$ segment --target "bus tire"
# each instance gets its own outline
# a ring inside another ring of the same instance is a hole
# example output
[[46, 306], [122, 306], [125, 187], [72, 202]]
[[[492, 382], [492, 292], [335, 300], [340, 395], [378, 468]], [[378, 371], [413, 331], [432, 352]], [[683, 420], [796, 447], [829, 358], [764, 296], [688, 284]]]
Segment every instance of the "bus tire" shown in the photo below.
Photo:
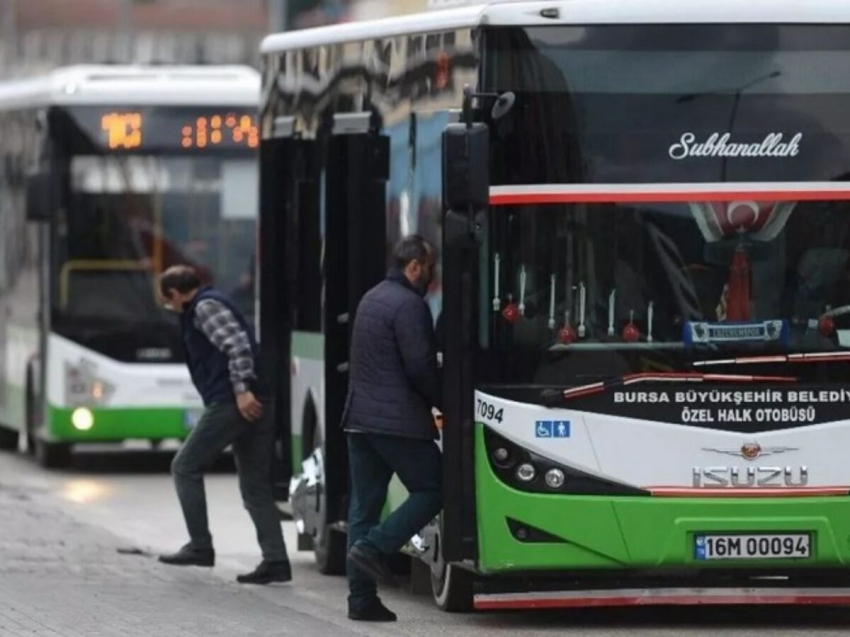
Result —
[[[325, 575], [342, 575], [346, 574], [347, 548], [347, 535], [343, 532], [332, 527], [327, 520], [327, 500], [323, 467], [323, 473], [319, 482], [315, 505], [317, 509], [321, 526], [312, 540], [315, 559], [319, 572]], [[315, 427], [313, 433], [313, 449], [318, 450], [323, 459], [325, 455], [322, 436], [319, 427]]]
[[37, 462], [42, 468], [49, 469], [54, 469], [65, 468], [70, 464], [71, 458], [71, 445], [66, 443], [55, 443], [44, 441], [35, 435], [35, 457]]
[[0, 426], [0, 450], [14, 451], [18, 449], [19, 434], [17, 430]]
[[325, 575], [346, 575], [347, 543], [347, 535], [343, 532], [326, 526], [320, 543], [319, 537], [313, 539], [313, 545], [316, 562], [319, 572]]
[[25, 397], [25, 425], [26, 447], [26, 453], [31, 456], [35, 456], [36, 444], [36, 436], [35, 432], [36, 426], [36, 415], [35, 417], [36, 404], [33, 390], [32, 371], [29, 367], [27, 373]]
[[446, 563], [442, 556], [442, 540], [441, 533], [436, 532], [433, 541], [437, 544], [430, 560], [432, 598], [437, 607], [444, 612], [457, 613], [465, 613], [473, 610], [473, 600], [475, 576], [470, 572], [450, 563]]
[[457, 613], [466, 613], [473, 610], [473, 589], [474, 577], [472, 573], [452, 564], [445, 564], [441, 574], [436, 574], [432, 571], [431, 579], [432, 589], [432, 596], [437, 607], [444, 612]]

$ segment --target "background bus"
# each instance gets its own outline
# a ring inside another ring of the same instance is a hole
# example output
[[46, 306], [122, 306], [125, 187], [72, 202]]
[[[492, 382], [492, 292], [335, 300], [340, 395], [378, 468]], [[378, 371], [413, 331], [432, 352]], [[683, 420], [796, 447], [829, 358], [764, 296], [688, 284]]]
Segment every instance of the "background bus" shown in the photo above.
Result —
[[58, 69], [45, 76], [0, 84], [0, 363], [0, 445], [14, 449], [21, 432], [43, 466], [66, 464], [72, 444], [184, 438], [197, 417], [200, 400], [184, 367], [177, 317], [162, 309], [155, 296], [155, 276], [169, 265], [186, 262], [199, 268], [206, 280], [231, 293], [252, 317], [257, 195], [256, 151], [259, 141], [255, 118], [260, 81], [258, 73], [249, 67], [83, 66]]
[[[275, 334], [282, 402], [281, 427], [292, 429], [293, 510], [324, 571], [339, 572], [343, 566], [347, 478], [344, 437], [338, 426], [346, 388], [348, 333], [360, 295], [383, 276], [389, 247], [397, 236], [417, 230], [439, 245], [441, 304], [430, 298], [443, 325], [445, 494], [441, 521], [412, 541], [409, 549], [429, 566], [435, 600], [445, 609], [506, 608], [633, 604], [850, 602], [843, 566], [850, 560], [850, 468], [839, 451], [850, 438], [848, 293], [850, 277], [850, 138], [847, 133], [850, 8], [825, 0], [692, 3], [571, 1], [502, 2], [389, 20], [271, 36], [266, 38], [261, 183], [263, 340]], [[464, 83], [482, 94], [469, 103], [476, 128], [453, 130], [438, 155], [423, 152], [439, 143], [428, 122], [459, 120]], [[425, 205], [423, 182], [446, 175], [441, 206]], [[483, 131], [490, 148], [465, 140]], [[479, 183], [490, 186], [484, 197], [469, 198]], [[394, 489], [388, 507], [405, 495]]]

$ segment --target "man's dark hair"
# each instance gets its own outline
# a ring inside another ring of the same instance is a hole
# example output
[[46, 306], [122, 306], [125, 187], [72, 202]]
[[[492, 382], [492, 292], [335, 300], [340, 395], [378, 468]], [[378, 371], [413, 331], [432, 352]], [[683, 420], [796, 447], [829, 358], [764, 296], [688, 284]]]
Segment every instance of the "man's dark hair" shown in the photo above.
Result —
[[195, 269], [190, 266], [184, 265], [177, 265], [169, 268], [162, 273], [159, 282], [160, 291], [163, 296], [167, 296], [168, 290], [173, 289], [182, 294], [185, 294], [201, 287], [202, 282]]
[[400, 240], [396, 245], [393, 251], [394, 266], [403, 271], [412, 261], [416, 260], [423, 264], [425, 264], [432, 249], [429, 243], [419, 235], [408, 235]]

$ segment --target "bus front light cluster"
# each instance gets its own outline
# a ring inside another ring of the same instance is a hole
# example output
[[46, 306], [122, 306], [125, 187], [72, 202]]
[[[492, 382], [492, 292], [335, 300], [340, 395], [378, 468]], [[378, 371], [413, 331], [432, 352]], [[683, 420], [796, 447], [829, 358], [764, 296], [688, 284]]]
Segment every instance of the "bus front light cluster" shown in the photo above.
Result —
[[96, 369], [93, 365], [82, 362], [77, 365], [66, 362], [64, 383], [65, 395], [65, 404], [72, 407], [85, 406], [95, 406], [104, 404], [110, 399], [114, 391], [114, 385], [97, 376]]
[[585, 472], [579, 469], [565, 465], [524, 448], [485, 426], [484, 431], [484, 440], [490, 467], [497, 478], [518, 491], [546, 494], [612, 496], [651, 496], [648, 491]]

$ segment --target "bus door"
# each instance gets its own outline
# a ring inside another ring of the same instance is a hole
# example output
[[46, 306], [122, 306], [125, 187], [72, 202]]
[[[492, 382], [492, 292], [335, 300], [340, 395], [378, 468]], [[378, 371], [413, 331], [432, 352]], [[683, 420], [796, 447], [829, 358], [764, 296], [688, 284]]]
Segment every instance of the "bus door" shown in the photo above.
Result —
[[478, 303], [479, 243], [486, 220], [489, 187], [487, 181], [489, 156], [487, 126], [476, 123], [472, 129], [461, 123], [451, 123], [443, 134], [443, 254], [444, 288], [443, 311], [446, 326], [443, 359], [443, 416], [442, 441], [444, 469], [443, 509], [440, 547], [441, 559], [447, 562], [477, 559], [477, 537], [474, 470], [475, 451], [475, 356], [478, 331]]
[[[289, 481], [293, 473], [291, 410], [290, 344], [294, 321], [295, 278], [298, 271], [298, 210], [317, 205], [317, 183], [309, 166], [315, 165], [315, 141], [299, 139], [294, 133], [294, 117], [280, 117], [275, 120], [274, 137], [263, 141], [260, 150], [261, 173], [260, 212], [258, 232], [258, 263], [260, 300], [259, 315], [259, 336], [261, 344], [261, 372], [268, 381], [272, 392], [276, 432], [273, 474], [276, 501], [286, 501], [289, 497]], [[298, 448], [297, 453], [300, 461], [301, 452]]]
[[324, 187], [325, 219], [324, 273], [325, 395], [325, 436], [324, 463], [335, 470], [325, 472], [327, 501], [327, 523], [332, 525], [347, 518], [348, 463], [345, 436], [339, 426], [347, 393], [350, 335], [356, 308], [364, 293], [383, 279], [386, 273], [386, 186], [389, 174], [389, 138], [372, 130], [370, 113], [343, 113], [335, 116], [325, 155]]

